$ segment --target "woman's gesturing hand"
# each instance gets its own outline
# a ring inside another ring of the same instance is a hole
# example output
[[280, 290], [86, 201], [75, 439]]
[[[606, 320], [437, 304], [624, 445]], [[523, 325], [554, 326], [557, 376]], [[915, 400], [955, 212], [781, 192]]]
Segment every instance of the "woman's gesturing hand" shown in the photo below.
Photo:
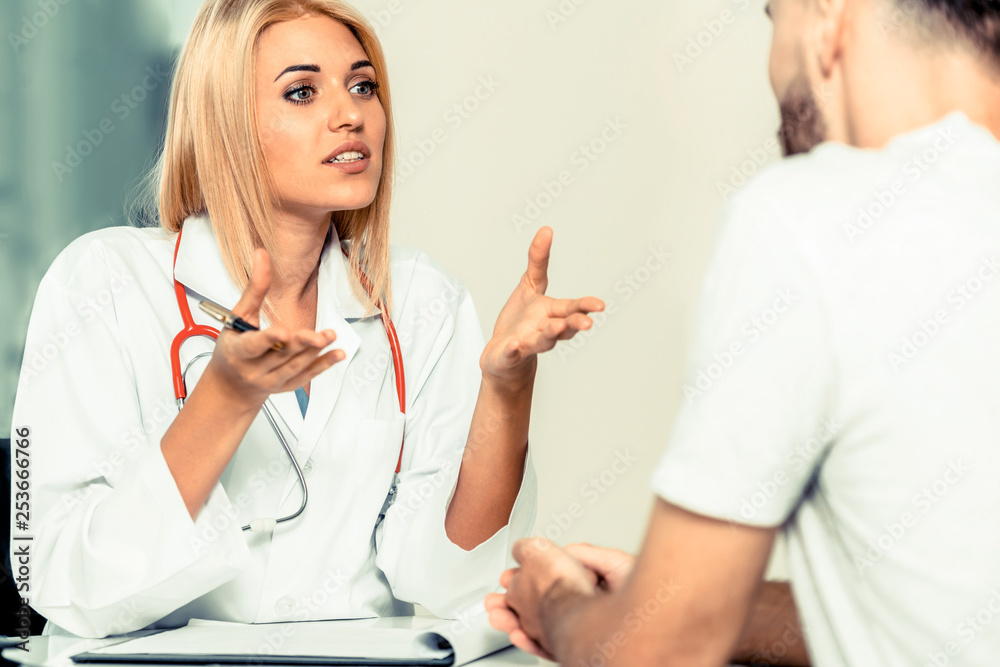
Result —
[[[264, 330], [241, 333], [222, 328], [209, 368], [232, 390], [233, 394], [249, 404], [258, 406], [264, 402], [270, 394], [291, 391], [308, 383], [317, 375], [346, 357], [342, 350], [333, 350], [320, 356], [321, 350], [337, 338], [333, 330], [318, 332], [306, 329], [293, 331], [277, 325]], [[254, 265], [250, 281], [232, 312], [254, 326], [259, 326], [259, 312], [270, 286], [270, 263], [266, 250], [258, 249], [255, 254]], [[280, 341], [285, 348], [277, 351], [272, 347]]]
[[580, 331], [589, 329], [594, 323], [587, 313], [603, 311], [605, 303], [596, 297], [586, 297], [579, 299], [554, 299], [545, 295], [548, 284], [547, 270], [553, 233], [550, 227], [542, 227], [536, 234], [529, 249], [528, 268], [498, 317], [493, 334], [481, 357], [481, 368], [488, 378], [518, 387], [532, 380], [538, 354], [552, 349], [558, 341], [570, 339]]

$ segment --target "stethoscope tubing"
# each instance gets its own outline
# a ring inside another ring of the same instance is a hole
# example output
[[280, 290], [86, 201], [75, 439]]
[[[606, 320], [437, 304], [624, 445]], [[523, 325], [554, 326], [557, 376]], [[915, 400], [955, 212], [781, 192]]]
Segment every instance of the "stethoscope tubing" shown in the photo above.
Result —
[[[182, 409], [187, 397], [186, 384], [186, 375], [192, 364], [202, 357], [211, 356], [214, 352], [203, 352], [192, 358], [182, 371], [180, 361], [180, 347], [192, 336], [205, 336], [217, 341], [220, 332], [211, 326], [195, 324], [188, 304], [185, 286], [174, 277], [174, 291], [184, 326], [171, 342], [170, 357], [175, 397], [178, 410]], [[308, 489], [304, 474], [273, 414], [271, 400], [267, 399], [262, 406], [265, 417], [291, 462], [303, 492], [300, 507], [293, 513], [278, 519], [255, 519], [241, 528], [245, 531], [264, 532], [273, 529], [276, 525], [298, 517], [304, 511], [308, 501]], [[405, 379], [401, 348], [396, 330], [387, 311], [384, 300], [380, 300], [378, 305], [382, 322], [386, 332], [392, 356], [396, 389], [400, 412], [405, 414]], [[394, 497], [402, 462], [403, 446], [402, 442], [393, 481], [381, 518]], [[371, 285], [366, 275], [359, 269], [360, 279], [367, 292], [371, 294]], [[175, 268], [182, 230], [178, 234], [174, 252], [173, 263]]]
[[[263, 412], [272, 430], [282, 446], [292, 464], [302, 490], [302, 498], [298, 510], [287, 516], [273, 520], [273, 525], [269, 525], [270, 521], [266, 519], [257, 519], [241, 527], [245, 531], [252, 530], [259, 532], [272, 528], [279, 523], [286, 522], [299, 516], [304, 510], [308, 501], [308, 488], [303, 471], [276, 421], [272, 412], [273, 405], [268, 397], [262, 407]], [[213, 352], [203, 352], [192, 358], [185, 367], [183, 373], [183, 378], [186, 385], [186, 376], [192, 365], [201, 358], [212, 356]]]

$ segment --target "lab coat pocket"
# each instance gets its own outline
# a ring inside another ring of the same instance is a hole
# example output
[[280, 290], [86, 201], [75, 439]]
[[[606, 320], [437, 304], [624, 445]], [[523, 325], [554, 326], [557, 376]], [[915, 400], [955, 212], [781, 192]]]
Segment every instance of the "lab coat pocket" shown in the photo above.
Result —
[[354, 498], [353, 514], [360, 520], [362, 519], [375, 531], [373, 535], [376, 549], [381, 540], [380, 520], [391, 501], [390, 493], [395, 489], [395, 472], [401, 449], [405, 423], [405, 415], [398, 413], [389, 419], [364, 418], [360, 420], [356, 448], [356, 460], [364, 462], [368, 474], [359, 476], [367, 481], [358, 488]]

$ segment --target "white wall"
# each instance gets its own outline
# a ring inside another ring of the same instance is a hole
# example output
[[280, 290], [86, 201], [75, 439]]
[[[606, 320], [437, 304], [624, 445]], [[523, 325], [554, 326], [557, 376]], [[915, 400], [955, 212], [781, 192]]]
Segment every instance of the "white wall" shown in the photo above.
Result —
[[[394, 217], [395, 242], [424, 249], [471, 288], [486, 333], [523, 269], [532, 233], [543, 223], [555, 229], [550, 294], [560, 296], [598, 295], [617, 306], [578, 349], [570, 346], [546, 356], [540, 369], [530, 438], [541, 484], [538, 530], [564, 541], [586, 540], [633, 550], [639, 547], [652, 499], [647, 480], [662, 450], [680, 402], [685, 354], [695, 297], [711, 247], [715, 217], [722, 202], [718, 185], [774, 135], [778, 120], [765, 69], [771, 30], [761, 3], [727, 0], [693, 3], [629, 0], [467, 2], [459, 0], [368, 0], [356, 4], [378, 23], [390, 63], [402, 164], [423, 163], [411, 172], [403, 166]], [[638, 459], [605, 491], [586, 485], [626, 452]], [[617, 121], [620, 134], [592, 163], [579, 150], [592, 141], [602, 150], [601, 132]], [[664, 269], [646, 272], [646, 261], [664, 250], [672, 255]], [[570, 175], [559, 196], [549, 197], [544, 184], [556, 182], [563, 171]], [[567, 510], [577, 502], [584, 512], [564, 529]], [[464, 119], [451, 110], [456, 103], [472, 109]], [[647, 280], [635, 292], [624, 279]]]

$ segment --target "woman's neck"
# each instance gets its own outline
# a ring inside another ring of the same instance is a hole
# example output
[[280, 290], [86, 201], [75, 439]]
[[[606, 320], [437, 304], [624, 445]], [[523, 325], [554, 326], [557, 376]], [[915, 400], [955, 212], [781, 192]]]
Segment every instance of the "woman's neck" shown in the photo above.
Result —
[[275, 234], [274, 239], [277, 264], [281, 267], [281, 273], [273, 273], [268, 298], [283, 324], [294, 324], [285, 320], [302, 320], [306, 310], [310, 312], [314, 321], [318, 287], [318, 272], [321, 255], [326, 237], [329, 231], [330, 217], [328, 213], [321, 219], [303, 217], [280, 211], [275, 213]]

